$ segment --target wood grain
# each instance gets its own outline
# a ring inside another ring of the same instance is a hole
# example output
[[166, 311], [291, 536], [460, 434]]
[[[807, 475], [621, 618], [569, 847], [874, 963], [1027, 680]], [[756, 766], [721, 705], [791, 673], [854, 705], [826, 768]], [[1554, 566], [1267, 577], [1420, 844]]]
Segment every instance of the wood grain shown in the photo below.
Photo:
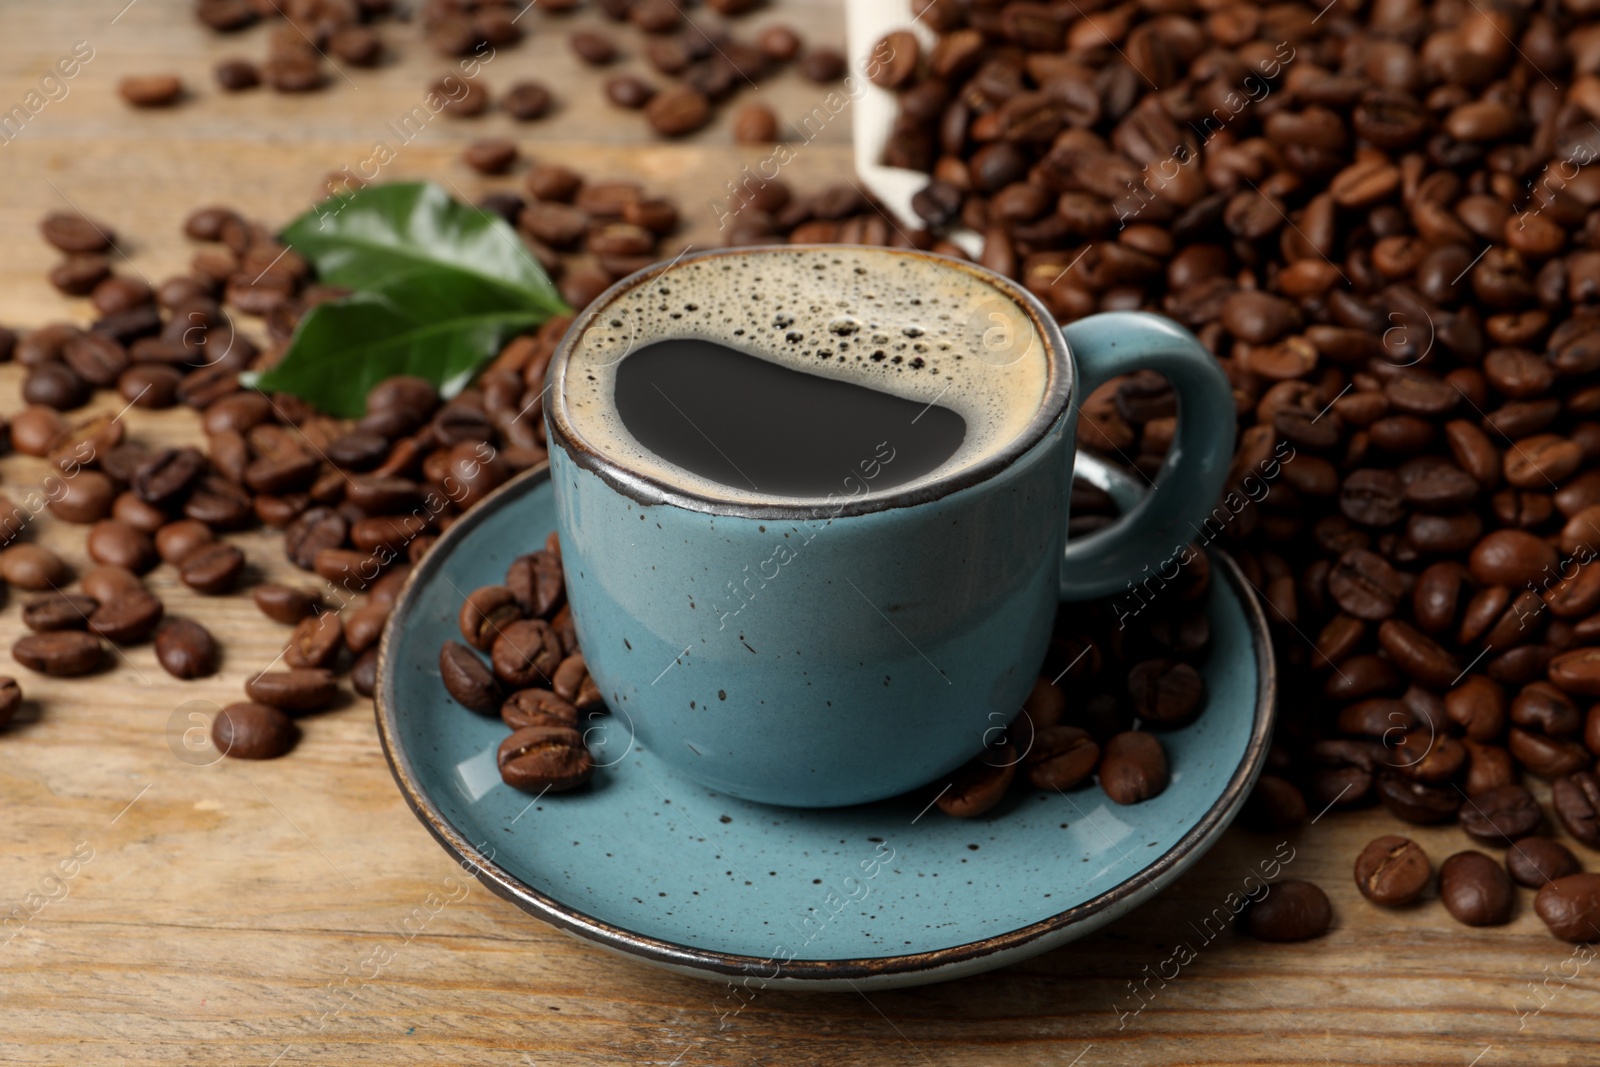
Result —
[[[237, 698], [243, 678], [277, 656], [286, 631], [259, 616], [245, 595], [197, 598], [161, 569], [151, 579], [173, 612], [199, 618], [225, 639], [226, 661], [217, 677], [180, 684], [160, 672], [147, 645], [91, 681], [53, 681], [18, 670], [30, 699], [24, 719], [0, 735], [0, 916], [37, 894], [55, 895], [0, 948], [0, 1062], [11, 1064], [742, 1064], [1019, 1065], [1206, 1064], [1558, 1064], [1595, 1061], [1600, 970], [1546, 935], [1524, 890], [1512, 925], [1476, 932], [1454, 924], [1432, 896], [1404, 911], [1382, 912], [1358, 897], [1350, 875], [1355, 852], [1392, 823], [1382, 814], [1331, 815], [1287, 838], [1296, 855], [1286, 873], [1318, 881], [1333, 899], [1337, 926], [1325, 939], [1303, 946], [1261, 946], [1226, 932], [1206, 941], [1204, 921], [1281, 842], [1237, 829], [1163, 897], [1098, 936], [1001, 972], [929, 988], [864, 996], [762, 992], [741, 1006], [726, 988], [656, 972], [559, 935], [474, 885], [461, 897], [458, 870], [403, 806], [382, 759], [365, 700], [308, 720], [298, 751], [277, 763], [193, 765], [179, 757], [188, 701], [210, 708]], [[446, 65], [403, 27], [393, 30], [396, 59], [308, 98], [216, 94], [207, 73], [218, 56], [263, 54], [265, 28], [220, 40], [197, 29], [183, 0], [0, 5], [0, 108], [21, 100], [52, 61], [83, 39], [96, 56], [0, 153], [0, 322], [29, 325], [86, 315], [41, 280], [54, 257], [34, 231], [41, 214], [73, 205], [117, 227], [128, 270], [156, 279], [182, 269], [192, 250], [177, 228], [189, 208], [218, 200], [278, 222], [305, 208], [323, 173], [357, 161]], [[638, 115], [616, 112], [599, 98], [599, 77], [567, 56], [563, 22], [532, 10], [530, 41], [499, 53], [484, 75], [493, 88], [533, 76], [555, 85], [564, 107], [543, 124], [517, 127], [502, 115], [431, 123], [383, 175], [445, 179], [469, 197], [518, 179], [479, 180], [456, 160], [464, 141], [488, 131], [517, 136], [533, 157], [563, 160], [595, 176], [635, 176], [685, 203], [691, 242], [713, 237], [711, 198], [762, 152], [731, 145], [726, 117], [685, 144], [651, 143]], [[183, 70], [195, 97], [170, 113], [130, 113], [113, 95], [124, 73]], [[802, 188], [848, 178], [847, 113], [799, 152], [787, 175]], [[756, 23], [783, 18], [819, 40], [841, 43], [836, 0], [784, 0]], [[153, 443], [197, 438], [191, 412], [127, 413], [131, 437]], [[787, 74], [759, 91], [786, 118], [807, 113], [820, 91]], [[291, 575], [272, 535], [239, 536], [259, 577]], [[0, 458], [0, 484], [16, 499], [44, 476], [39, 460]], [[82, 565], [83, 534], [44, 515], [34, 535]], [[1469, 843], [1456, 828], [1413, 831], [1436, 862]], [[0, 367], [0, 414], [17, 410], [18, 367]], [[0, 612], [0, 645], [22, 633], [15, 602]], [[391, 946], [395, 959], [374, 976], [361, 966], [377, 945]], [[398, 932], [420, 906], [429, 919], [413, 938]], [[1177, 971], [1169, 961], [1184, 942], [1197, 956]], [[429, 915], [433, 894], [460, 897]]]

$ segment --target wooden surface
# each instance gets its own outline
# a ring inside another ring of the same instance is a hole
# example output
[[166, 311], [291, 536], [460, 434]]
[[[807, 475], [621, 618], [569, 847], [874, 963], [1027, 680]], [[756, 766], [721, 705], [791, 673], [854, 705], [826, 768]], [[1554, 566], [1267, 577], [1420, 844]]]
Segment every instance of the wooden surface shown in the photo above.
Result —
[[[1336, 929], [1308, 946], [1266, 946], [1225, 933], [1207, 944], [1196, 929], [1281, 843], [1237, 829], [1163, 897], [1098, 936], [997, 973], [929, 988], [864, 996], [762, 992], [735, 1014], [728, 989], [647, 969], [556, 933], [475, 885], [461, 896], [458, 870], [403, 806], [380, 753], [366, 700], [305, 721], [305, 739], [289, 758], [265, 764], [180, 759], [188, 715], [237, 699], [243, 679], [275, 658], [286, 632], [258, 615], [245, 594], [211, 599], [187, 595], [164, 567], [151, 580], [173, 612], [203, 619], [226, 643], [219, 675], [183, 684], [162, 673], [146, 645], [94, 680], [55, 681], [17, 669], [30, 700], [24, 718], [0, 736], [0, 916], [40, 893], [55, 896], [0, 946], [0, 1061], [9, 1064], [948, 1064], [1514, 1064], [1595, 1062], [1600, 966], [1546, 935], [1524, 890], [1512, 925], [1476, 932], [1454, 924], [1433, 896], [1407, 911], [1383, 912], [1360, 899], [1349, 874], [1356, 851], [1392, 823], [1384, 815], [1331, 816], [1287, 838], [1295, 856], [1285, 873], [1318, 881], [1334, 900]], [[445, 66], [405, 26], [386, 30], [401, 56], [310, 97], [216, 94], [208, 68], [222, 54], [262, 55], [265, 29], [218, 40], [193, 25], [186, 0], [5, 3], [0, 6], [0, 108], [19, 102], [51, 62], [87, 40], [96, 56], [0, 155], [0, 322], [27, 325], [85, 315], [41, 280], [54, 256], [35, 235], [39, 216], [72, 205], [117, 227], [131, 269], [156, 280], [182, 268], [191, 251], [177, 229], [188, 208], [219, 200], [278, 223], [303, 209], [324, 172], [359, 161]], [[571, 62], [556, 22], [534, 9], [525, 18], [535, 38], [499, 54], [483, 75], [492, 88], [531, 74], [556, 85], [565, 106], [544, 124], [518, 127], [499, 114], [472, 121], [435, 120], [383, 174], [434, 177], [475, 196], [486, 187], [455, 159], [462, 143], [483, 132], [514, 133], [532, 155], [567, 161], [594, 176], [634, 176], [683, 199], [694, 241], [713, 229], [709, 198], [760, 152], [732, 147], [724, 120], [689, 143], [660, 147], [643, 136], [640, 116], [615, 112], [599, 98], [598, 78]], [[112, 94], [122, 74], [183, 70], [195, 97], [170, 113], [130, 113]], [[787, 175], [803, 188], [848, 176], [847, 112], [791, 163]], [[780, 0], [777, 13], [816, 38], [839, 43], [837, 0]], [[452, 897], [375, 977], [361, 966], [432, 893]], [[129, 412], [131, 436], [153, 442], [195, 438], [192, 414]], [[787, 75], [760, 92], [784, 116], [806, 113], [820, 93]], [[289, 573], [273, 536], [239, 537], [259, 576]], [[43, 476], [39, 460], [2, 458], [0, 484], [16, 499]], [[43, 517], [35, 535], [82, 564], [82, 531]], [[1436, 862], [1469, 843], [1452, 828], [1413, 831]], [[17, 410], [17, 368], [0, 366], [0, 413]], [[15, 596], [0, 614], [0, 646], [22, 633]], [[1182, 941], [1199, 953], [1174, 979], [1170, 960]], [[1153, 974], [1143, 1009], [1129, 987]]]

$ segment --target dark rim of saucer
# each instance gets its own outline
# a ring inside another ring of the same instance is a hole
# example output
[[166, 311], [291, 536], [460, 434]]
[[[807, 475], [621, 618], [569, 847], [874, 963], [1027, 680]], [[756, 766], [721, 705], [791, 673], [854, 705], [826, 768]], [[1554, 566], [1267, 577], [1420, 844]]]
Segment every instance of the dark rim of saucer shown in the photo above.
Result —
[[[751, 246], [711, 250], [652, 265], [618, 281], [580, 312], [553, 355], [547, 373], [546, 423], [550, 449], [560, 447], [576, 465], [597, 475], [615, 490], [646, 506], [667, 504], [702, 513], [766, 520], [838, 518], [924, 504], [989, 480], [1026, 455], [1068, 416], [1075, 390], [1076, 376], [1068, 345], [1053, 317], [1037, 297], [1011, 280], [972, 263], [929, 252], [871, 247], [802, 244]], [[1027, 314], [1048, 350], [1048, 376], [1044, 396], [1029, 423], [1002, 447], [971, 466], [910, 488], [825, 502], [797, 502], [778, 499], [756, 503], [741, 503], [698, 492], [632, 468], [624, 461], [595, 448], [581, 436], [567, 415], [564, 382], [570, 355], [596, 318], [623, 294], [648, 283], [687, 262], [744, 255], [771, 254], [778, 251], [808, 253], [866, 253], [929, 261], [935, 268], [960, 271], [973, 276], [1015, 302]]]
[[1005, 933], [928, 952], [832, 960], [798, 959], [785, 962], [700, 948], [641, 935], [572, 908], [528, 885], [484, 854], [447, 819], [421, 787], [414, 767], [398, 742], [398, 717], [392, 669], [396, 634], [408, 625], [420, 588], [437, 577], [449, 555], [489, 516], [515, 502], [550, 477], [547, 463], [515, 476], [448, 528], [406, 580], [380, 644], [375, 699], [376, 722], [383, 751], [405, 801], [436, 840], [491, 891], [534, 916], [586, 941], [663, 965], [738, 978], [758, 974], [768, 981], [829, 982], [920, 974], [1019, 949], [1039, 939], [1159, 892], [1195, 852], [1226, 827], [1246, 799], [1263, 765], [1269, 743], [1278, 678], [1266, 619], [1233, 560], [1221, 551], [1210, 553], [1242, 606], [1252, 638], [1258, 675], [1257, 696], [1249, 742], [1224, 791], [1202, 816], [1170, 849], [1105, 893], [1055, 915]]

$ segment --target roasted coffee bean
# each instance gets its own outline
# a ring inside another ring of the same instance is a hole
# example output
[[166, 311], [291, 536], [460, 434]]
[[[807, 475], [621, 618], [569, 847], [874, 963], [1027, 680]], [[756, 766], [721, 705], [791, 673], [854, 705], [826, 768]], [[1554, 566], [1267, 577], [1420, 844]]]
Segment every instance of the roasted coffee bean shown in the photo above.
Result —
[[1458, 814], [1461, 799], [1459, 793], [1451, 787], [1415, 780], [1395, 771], [1386, 770], [1377, 775], [1375, 781], [1377, 796], [1387, 811], [1403, 821], [1417, 825], [1434, 825], [1454, 820]]
[[127, 644], [142, 641], [150, 636], [162, 619], [164, 612], [163, 601], [145, 589], [127, 592], [104, 601], [89, 617], [88, 630], [116, 644]]
[[1576, 839], [1592, 848], [1600, 848], [1600, 777], [1590, 770], [1584, 770], [1556, 779], [1552, 787], [1552, 808], [1563, 827]]
[[196, 547], [182, 558], [178, 565], [180, 580], [189, 587], [207, 595], [219, 595], [232, 589], [244, 567], [245, 557], [237, 547], [222, 541], [211, 541]]
[[93, 221], [79, 214], [62, 212], [48, 215], [40, 222], [40, 232], [44, 239], [62, 252], [71, 253], [99, 252], [110, 248], [114, 239], [114, 232], [103, 223]]
[[508, 570], [506, 584], [515, 597], [524, 614], [533, 617], [545, 618], [560, 605], [564, 595], [564, 578], [559, 557], [545, 549], [517, 558]]
[[502, 174], [509, 170], [516, 161], [519, 154], [516, 144], [508, 139], [502, 138], [483, 138], [469, 143], [462, 153], [462, 161], [481, 174], [492, 175]]
[[517, 789], [538, 794], [571, 790], [587, 782], [593, 773], [593, 761], [578, 731], [569, 728], [532, 726], [521, 729], [510, 735], [499, 747], [497, 758], [502, 780]]
[[1494, 740], [1502, 734], [1506, 719], [1506, 701], [1503, 689], [1490, 679], [1481, 675], [1468, 675], [1444, 696], [1446, 716], [1460, 728], [1468, 739], [1481, 742]]
[[1461, 828], [1474, 840], [1490, 845], [1506, 845], [1532, 834], [1537, 828], [1543, 814], [1537, 802], [1527, 790], [1519, 784], [1512, 783], [1471, 796], [1462, 802], [1459, 814]]
[[1510, 783], [1514, 780], [1516, 775], [1510, 755], [1504, 748], [1464, 740], [1463, 745], [1468, 754], [1466, 779], [1463, 786], [1464, 792], [1470, 797]]
[[1164, 659], [1154, 659], [1136, 664], [1128, 674], [1128, 689], [1135, 713], [1145, 722], [1159, 727], [1178, 727], [1190, 721], [1204, 706], [1206, 695], [1205, 679], [1190, 664]]
[[192, 488], [206, 468], [205, 456], [194, 448], [164, 449], [152, 455], [135, 470], [130, 487], [142, 500], [156, 506], [165, 506], [179, 499]]
[[17, 662], [30, 669], [50, 676], [69, 677], [85, 675], [102, 667], [104, 663], [104, 649], [98, 637], [78, 631], [63, 630], [54, 632], [30, 634], [19, 639], [13, 646], [12, 655]]
[[213, 744], [223, 755], [245, 759], [271, 759], [284, 755], [292, 749], [299, 737], [299, 728], [283, 711], [273, 706], [252, 702], [240, 702], [225, 706], [213, 720], [211, 732]]
[[157, 660], [168, 673], [180, 679], [193, 679], [215, 673], [218, 657], [218, 647], [211, 633], [199, 623], [185, 618], [167, 618], [156, 631], [154, 645]]
[[1314, 939], [1326, 933], [1332, 923], [1332, 910], [1326, 894], [1313, 883], [1296, 879], [1287, 879], [1269, 884], [1266, 895], [1250, 900], [1240, 913], [1239, 922], [1242, 930], [1254, 939], [1270, 942], [1296, 942]]
[[290, 713], [301, 713], [319, 710], [332, 703], [337, 694], [336, 679], [331, 672], [321, 669], [293, 669], [278, 671], [268, 671], [249, 678], [245, 683], [246, 694], [253, 701], [271, 706]]
[[117, 487], [107, 475], [93, 470], [83, 470], [74, 476], [63, 479], [59, 489], [48, 505], [51, 513], [67, 522], [82, 524], [93, 523], [108, 517], [117, 493]]
[[1386, 907], [1399, 907], [1413, 902], [1428, 885], [1432, 874], [1431, 864], [1422, 848], [1413, 841], [1400, 836], [1388, 835], [1373, 840], [1358, 857], [1355, 864], [1355, 879], [1361, 894], [1374, 903]]
[[324, 549], [339, 548], [345, 545], [350, 525], [338, 512], [330, 508], [318, 507], [309, 509], [287, 527], [284, 534], [285, 551], [291, 562], [306, 570], [314, 569], [317, 554]]
[[1379, 555], [1365, 550], [1353, 550], [1343, 554], [1328, 575], [1328, 591], [1343, 610], [1360, 619], [1380, 621], [1391, 616], [1404, 592], [1404, 585], [1398, 573]]
[[703, 93], [683, 85], [669, 87], [655, 94], [644, 107], [646, 119], [655, 131], [666, 137], [679, 137], [698, 130], [709, 121], [711, 114], [710, 102]]
[[344, 646], [343, 626], [338, 613], [329, 611], [303, 619], [294, 628], [284, 654], [284, 662], [293, 668], [322, 668], [331, 667]]
[[1600, 940], [1600, 875], [1589, 873], [1574, 873], [1555, 879], [1542, 887], [1535, 898], [1534, 909], [1554, 937], [1566, 941], [1580, 943]]
[[1014, 778], [1019, 760], [1015, 749], [1008, 741], [975, 757], [956, 771], [936, 799], [937, 805], [944, 814], [960, 818], [969, 818], [984, 814], [1001, 801]]
[[42, 546], [31, 544], [17, 544], [0, 551], [0, 576], [13, 585], [26, 590], [37, 591], [52, 589], [66, 583], [69, 578], [68, 566], [54, 553]]
[[384, 627], [392, 610], [392, 602], [374, 595], [361, 607], [352, 612], [345, 626], [345, 642], [352, 652], [359, 655], [376, 646], [382, 636]]
[[491, 658], [495, 677], [508, 686], [518, 688], [534, 685], [548, 686], [556, 668], [562, 659], [560, 642], [547, 622], [537, 619], [520, 619], [500, 629], [492, 645]]
[[548, 726], [577, 727], [580, 714], [574, 705], [548, 690], [531, 688], [516, 691], [501, 705], [500, 714], [503, 721], [514, 731], [533, 726]]
[[1420, 683], [1435, 686], [1450, 686], [1460, 674], [1460, 667], [1451, 653], [1405, 621], [1390, 618], [1381, 624], [1378, 633], [1379, 642], [1385, 650], [1406, 673]]
[[1099, 771], [1099, 781], [1107, 796], [1118, 804], [1133, 804], [1160, 794], [1170, 781], [1166, 754], [1159, 740], [1148, 732], [1125, 731], [1110, 738], [1105, 745]]
[[352, 687], [359, 696], [372, 697], [376, 687], [378, 659], [377, 648], [371, 648], [357, 657], [351, 669], [351, 677]]
[[479, 656], [466, 646], [454, 641], [447, 641], [441, 649], [439, 667], [444, 686], [454, 699], [468, 709], [485, 714], [493, 714], [499, 710], [502, 700], [501, 687], [495, 675]]
[[1262, 774], [1240, 814], [1241, 821], [1252, 828], [1264, 831], [1283, 829], [1299, 825], [1305, 821], [1308, 811], [1304, 796], [1294, 784], [1275, 774]]
[[1088, 732], [1077, 727], [1058, 725], [1039, 728], [1023, 758], [1027, 769], [1030, 783], [1041, 789], [1069, 790], [1087, 782], [1100, 762], [1101, 748]]
[[533, 121], [543, 117], [550, 112], [553, 100], [550, 90], [541, 83], [530, 81], [520, 81], [511, 85], [500, 100], [501, 107], [517, 121]]
[[170, 74], [126, 76], [118, 82], [118, 93], [128, 104], [141, 108], [156, 108], [170, 106], [178, 101], [184, 94], [183, 84], [177, 75]]
[[128, 524], [115, 519], [105, 519], [93, 524], [86, 538], [86, 548], [91, 559], [98, 563], [122, 566], [136, 573], [144, 573], [157, 563], [156, 549], [149, 535]]
[[263, 614], [277, 622], [292, 626], [311, 616], [318, 606], [318, 598], [308, 592], [288, 586], [274, 583], [266, 583], [252, 588], [252, 598]]
[[32, 456], [43, 456], [49, 453], [58, 439], [67, 431], [66, 423], [58, 411], [52, 408], [40, 406], [30, 406], [11, 418], [10, 429], [12, 446], [19, 452]]
[[588, 677], [586, 661], [581, 653], [572, 653], [561, 660], [551, 678], [551, 689], [559, 696], [570, 701], [575, 700], [584, 680]]
[[1510, 921], [1515, 906], [1515, 889], [1505, 869], [1493, 859], [1481, 852], [1469, 850], [1451, 855], [1439, 868], [1439, 895], [1446, 908], [1457, 921], [1470, 926], [1500, 925]]
[[167, 522], [155, 532], [154, 542], [156, 551], [162, 560], [170, 564], [177, 565], [194, 550], [215, 540], [214, 532], [205, 524], [192, 519], [183, 519], [173, 522]]
[[1539, 889], [1546, 883], [1581, 871], [1581, 864], [1571, 851], [1557, 842], [1541, 837], [1525, 837], [1511, 846], [1506, 852], [1506, 866], [1513, 880], [1526, 887]]
[[84, 573], [81, 579], [81, 584], [85, 592], [103, 605], [123, 596], [145, 591], [145, 587], [140, 578], [125, 568], [114, 565], [99, 565]]
[[1583, 745], [1568, 739], [1554, 738], [1514, 727], [1508, 733], [1508, 747], [1512, 755], [1530, 772], [1548, 780], [1554, 780], [1589, 767], [1593, 762], [1593, 757]]
[[98, 601], [85, 594], [52, 592], [31, 598], [23, 605], [22, 620], [25, 626], [36, 632], [49, 632], [63, 630], [81, 630], [87, 628], [89, 616], [99, 607]]
[[113, 500], [112, 517], [149, 535], [155, 535], [163, 526], [168, 524], [168, 517], [163, 511], [145, 503], [130, 491], [123, 491]]
[[569, 45], [574, 54], [585, 63], [594, 66], [602, 66], [611, 63], [617, 56], [616, 46], [608, 36], [592, 31], [579, 31], [570, 36]]

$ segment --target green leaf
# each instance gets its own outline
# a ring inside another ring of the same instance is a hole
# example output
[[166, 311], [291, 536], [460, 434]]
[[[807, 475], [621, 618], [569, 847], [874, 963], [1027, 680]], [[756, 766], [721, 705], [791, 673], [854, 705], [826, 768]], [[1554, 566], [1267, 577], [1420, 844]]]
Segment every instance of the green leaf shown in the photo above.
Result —
[[281, 239], [314, 266], [321, 282], [366, 291], [380, 288], [393, 278], [425, 268], [506, 294], [515, 304], [552, 316], [570, 311], [512, 227], [498, 216], [458, 202], [437, 184], [417, 182], [375, 185], [319, 203], [285, 229]]
[[281, 362], [248, 383], [265, 391], [291, 392], [332, 415], [357, 418], [364, 413], [366, 394], [381, 380], [398, 375], [416, 375], [434, 382], [446, 397], [459, 392], [483, 364], [494, 357], [511, 337], [546, 319], [545, 311], [521, 305], [502, 286], [488, 285], [466, 272], [423, 269], [389, 277], [379, 288], [316, 306], [301, 321]]

